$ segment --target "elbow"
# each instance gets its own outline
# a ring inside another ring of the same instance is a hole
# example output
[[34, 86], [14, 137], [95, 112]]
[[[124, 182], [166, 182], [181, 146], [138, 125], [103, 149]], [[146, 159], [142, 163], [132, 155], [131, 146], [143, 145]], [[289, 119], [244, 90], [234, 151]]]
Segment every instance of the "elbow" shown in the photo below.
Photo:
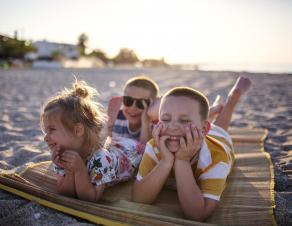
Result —
[[195, 210], [190, 208], [188, 210], [184, 210], [184, 213], [185, 217], [191, 220], [202, 222], [204, 222], [208, 217], [208, 216], [205, 210], [204, 209], [198, 210], [199, 209]]
[[208, 218], [203, 215], [204, 214], [193, 213], [185, 213], [185, 217], [191, 220], [197, 221], [199, 222], [203, 222]]
[[135, 184], [132, 189], [131, 197], [132, 201], [137, 202], [142, 202], [141, 198], [140, 197], [139, 191], [138, 190], [135, 186]]
[[138, 195], [133, 195], [132, 193], [132, 201], [134, 202], [146, 204], [152, 204], [153, 202], [154, 201], [148, 200], [147, 200]]
[[57, 189], [57, 193], [61, 195], [62, 195], [74, 198], [76, 197], [75, 193], [68, 191], [67, 191], [63, 189], [58, 187]]

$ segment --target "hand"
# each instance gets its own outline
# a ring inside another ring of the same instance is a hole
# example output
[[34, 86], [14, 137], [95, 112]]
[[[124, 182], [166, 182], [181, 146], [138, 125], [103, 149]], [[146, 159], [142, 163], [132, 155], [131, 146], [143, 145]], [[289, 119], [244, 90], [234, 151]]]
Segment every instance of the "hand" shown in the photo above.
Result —
[[52, 154], [51, 159], [53, 163], [57, 166], [61, 168], [64, 168], [61, 162], [60, 163], [61, 148], [60, 146], [56, 146], [52, 151], [51, 149]]
[[186, 136], [186, 140], [182, 137], [181, 136], [180, 143], [180, 148], [178, 152], [176, 153], [175, 154], [175, 158], [179, 160], [189, 161], [195, 156], [199, 154], [199, 150], [200, 150], [203, 139], [203, 137], [202, 133], [197, 127], [192, 124], [185, 128]]
[[169, 136], [160, 136], [160, 134], [163, 129], [163, 124], [164, 123], [160, 122], [156, 125], [155, 125], [153, 130], [152, 135], [159, 150], [161, 155], [161, 162], [165, 162], [170, 164], [173, 165], [174, 161], [174, 154], [168, 150], [165, 143]]
[[147, 104], [146, 104], [144, 100], [143, 99], [142, 103], [144, 107], [142, 114], [141, 121], [142, 125], [146, 125], [148, 128], [150, 125], [150, 119], [147, 113], [148, 112], [148, 108], [149, 108]]
[[152, 120], [150, 121], [158, 121], [159, 119], [159, 110], [161, 99], [162, 98], [158, 97], [153, 100], [155, 101], [151, 101], [151, 103], [149, 107], [148, 108], [147, 113], [148, 117]]
[[85, 169], [84, 168], [84, 167], [86, 168], [85, 164], [78, 152], [71, 150], [66, 150], [61, 154], [60, 161], [62, 164], [65, 170], [71, 173], [75, 173], [80, 172]]
[[122, 97], [120, 96], [116, 96], [112, 98], [111, 99], [108, 104], [107, 114], [108, 116], [108, 127], [113, 127], [117, 117], [122, 104]]

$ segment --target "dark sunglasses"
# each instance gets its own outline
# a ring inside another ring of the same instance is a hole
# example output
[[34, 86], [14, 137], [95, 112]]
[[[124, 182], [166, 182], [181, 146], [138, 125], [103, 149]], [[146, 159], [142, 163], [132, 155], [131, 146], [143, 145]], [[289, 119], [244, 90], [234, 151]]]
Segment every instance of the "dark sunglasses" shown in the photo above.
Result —
[[134, 103], [135, 102], [136, 107], [142, 110], [144, 109], [143, 101], [145, 102], [148, 107], [150, 104], [150, 99], [139, 99], [133, 98], [129, 96], [123, 96], [123, 104], [128, 107], [131, 107]]

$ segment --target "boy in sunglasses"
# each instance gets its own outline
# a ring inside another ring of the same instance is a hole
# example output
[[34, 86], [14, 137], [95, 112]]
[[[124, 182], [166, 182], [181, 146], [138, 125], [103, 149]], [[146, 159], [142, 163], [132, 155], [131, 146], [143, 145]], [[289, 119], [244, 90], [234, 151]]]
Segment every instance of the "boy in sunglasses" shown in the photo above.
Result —
[[[122, 137], [131, 138], [139, 141], [145, 144], [151, 138], [152, 130], [152, 122], [150, 118], [147, 114], [148, 107], [151, 105], [158, 96], [159, 88], [155, 81], [145, 76], [138, 76], [132, 78], [127, 81], [124, 87], [123, 91], [124, 93], [122, 98], [118, 97], [113, 98], [110, 102], [108, 110], [109, 119], [108, 126], [109, 134], [113, 137]], [[112, 108], [120, 108], [122, 103], [122, 108], [118, 111]], [[111, 115], [116, 113], [115, 112], [119, 113], [116, 115]]]

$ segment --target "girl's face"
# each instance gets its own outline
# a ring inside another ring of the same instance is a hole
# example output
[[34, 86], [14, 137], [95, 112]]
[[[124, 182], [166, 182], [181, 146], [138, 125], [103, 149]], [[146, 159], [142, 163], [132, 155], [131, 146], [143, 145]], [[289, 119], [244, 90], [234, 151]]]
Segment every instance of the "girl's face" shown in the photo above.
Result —
[[[135, 101], [129, 106], [125, 106], [127, 105], [123, 104], [123, 112], [129, 123], [129, 126], [139, 128], [141, 125], [141, 119], [143, 111], [144, 110], [138, 107], [137, 106], [137, 102]], [[130, 86], [126, 88], [124, 92], [124, 96], [136, 99], [142, 99], [149, 100], [150, 102], [151, 92], [148, 90], [143, 88], [132, 86]]]
[[63, 125], [60, 119], [60, 115], [56, 114], [51, 114], [45, 115], [43, 120], [44, 128], [44, 134], [45, 132], [44, 140], [47, 144], [49, 148], [51, 151], [58, 150], [74, 150], [80, 153], [83, 141], [83, 138], [76, 136], [73, 131], [71, 132], [66, 129]]
[[171, 137], [166, 140], [166, 145], [168, 149], [172, 152], [177, 152], [180, 148], [180, 138], [182, 137], [186, 138], [186, 128], [192, 125], [196, 126], [203, 137], [206, 129], [205, 126], [205, 122], [201, 120], [200, 109], [199, 103], [195, 101], [188, 97], [182, 96], [177, 97], [175, 96], [170, 96], [165, 98], [161, 104], [160, 111], [160, 120], [163, 124], [163, 128], [160, 135], [162, 136], [166, 135]]

